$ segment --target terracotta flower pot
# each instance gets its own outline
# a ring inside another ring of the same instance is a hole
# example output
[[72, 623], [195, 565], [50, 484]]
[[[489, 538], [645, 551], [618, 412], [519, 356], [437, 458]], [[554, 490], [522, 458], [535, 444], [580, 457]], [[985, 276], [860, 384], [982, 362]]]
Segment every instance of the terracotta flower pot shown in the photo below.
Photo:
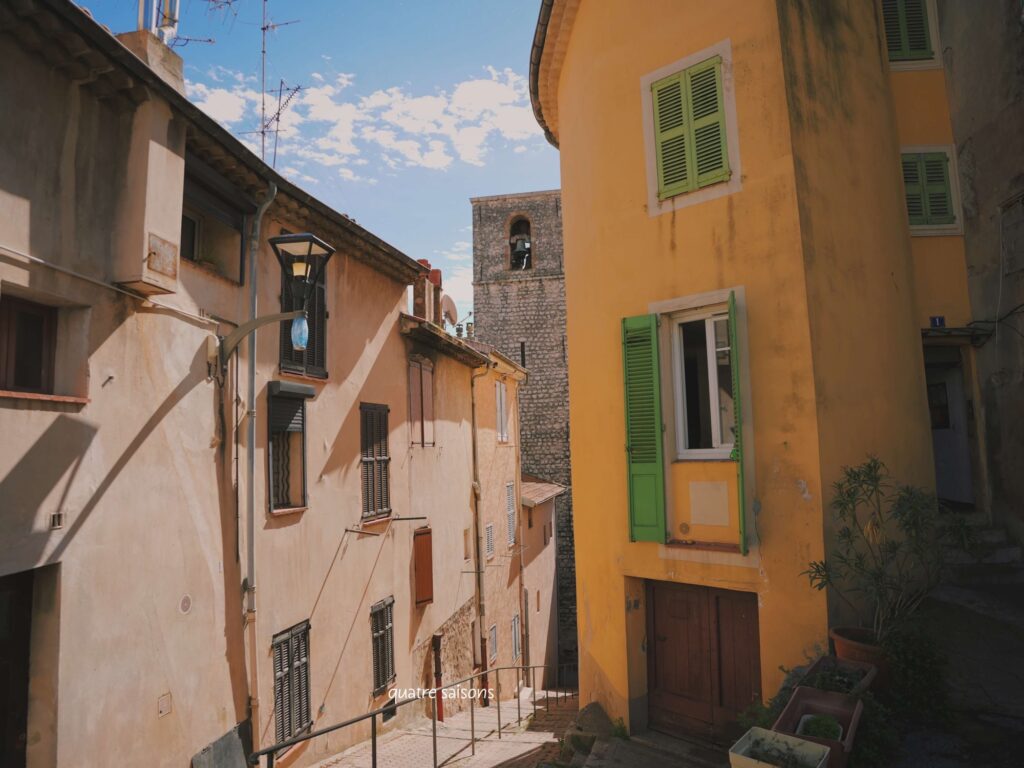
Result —
[[[840, 693], [823, 691], [798, 685], [790, 700], [773, 726], [773, 730], [826, 746], [830, 748], [828, 768], [846, 768], [863, 710], [863, 703], [855, 697]], [[827, 715], [833, 717], [841, 728], [841, 733], [839, 739], [822, 738], [799, 733], [801, 720], [808, 715]]]
[[878, 670], [874, 664], [825, 655], [819, 658], [809, 667], [804, 675], [800, 684], [820, 689], [823, 687], [815, 682], [821, 676], [831, 674], [843, 674], [852, 681], [859, 677], [858, 681], [852, 684], [848, 690], [841, 690], [840, 692], [855, 696], [871, 688], [878, 674]]
[[860, 662], [874, 665], [878, 671], [874, 687], [881, 689], [885, 687], [888, 680], [888, 659], [882, 647], [876, 643], [874, 633], [870, 630], [851, 627], [835, 627], [830, 630], [830, 636], [833, 641], [837, 658], [855, 662]]

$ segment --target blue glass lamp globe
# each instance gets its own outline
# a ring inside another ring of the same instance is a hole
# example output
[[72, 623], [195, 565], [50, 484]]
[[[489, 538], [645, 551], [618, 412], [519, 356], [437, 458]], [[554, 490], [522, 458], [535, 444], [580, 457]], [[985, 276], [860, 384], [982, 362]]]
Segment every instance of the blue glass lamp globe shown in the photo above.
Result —
[[309, 329], [306, 317], [302, 316], [293, 319], [291, 327], [291, 340], [293, 349], [297, 351], [304, 351], [307, 347], [309, 336]]

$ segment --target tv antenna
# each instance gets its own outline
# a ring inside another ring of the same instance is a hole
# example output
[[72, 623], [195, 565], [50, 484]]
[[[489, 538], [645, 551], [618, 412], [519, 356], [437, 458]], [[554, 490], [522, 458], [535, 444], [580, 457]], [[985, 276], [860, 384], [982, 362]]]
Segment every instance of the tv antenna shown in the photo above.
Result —
[[[299, 19], [282, 22], [268, 22], [267, 13], [269, 0], [262, 0], [262, 21], [261, 28], [262, 38], [261, 61], [261, 111], [260, 134], [261, 158], [265, 163], [266, 155], [266, 135], [270, 131], [266, 113], [266, 64], [267, 52], [266, 48], [267, 32], [285, 26], [298, 23]], [[279, 123], [281, 108], [281, 99], [279, 90], [279, 110], [271, 119]], [[289, 93], [288, 102], [295, 94]], [[276, 155], [276, 137], [275, 139], [275, 157]], [[281, 89], [283, 90], [283, 80]]]

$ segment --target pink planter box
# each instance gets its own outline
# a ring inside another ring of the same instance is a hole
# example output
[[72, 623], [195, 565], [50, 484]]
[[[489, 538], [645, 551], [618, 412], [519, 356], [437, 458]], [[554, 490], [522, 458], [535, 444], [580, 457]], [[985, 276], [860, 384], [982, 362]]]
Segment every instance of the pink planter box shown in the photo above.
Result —
[[[789, 702], [773, 726], [773, 730], [830, 747], [828, 766], [832, 768], [844, 768], [847, 764], [864, 706], [860, 700], [848, 695], [834, 692], [822, 691], [804, 686], [798, 686]], [[828, 715], [834, 717], [842, 728], [842, 740], [824, 739], [806, 735], [798, 735], [797, 731], [801, 718], [806, 715]]]

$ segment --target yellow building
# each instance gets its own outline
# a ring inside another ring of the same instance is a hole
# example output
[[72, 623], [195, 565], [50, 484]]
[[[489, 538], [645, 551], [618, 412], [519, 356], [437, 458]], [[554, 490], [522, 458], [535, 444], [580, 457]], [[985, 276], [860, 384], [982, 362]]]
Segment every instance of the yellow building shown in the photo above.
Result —
[[939, 382], [947, 389], [946, 419], [965, 418], [971, 390], [969, 310], [953, 148], [932, 0], [812, 0], [649, 0], [643, 3], [543, 0], [531, 62], [531, 91], [537, 119], [561, 152], [577, 573], [581, 700], [598, 702], [630, 727], [721, 734], [752, 701], [774, 695], [783, 673], [826, 644], [831, 612], [824, 595], [811, 589], [801, 571], [824, 554], [830, 537], [829, 490], [843, 468], [877, 453], [901, 482], [934, 487], [933, 440], [947, 497], [970, 502], [973, 445], [941, 445], [940, 403]]

